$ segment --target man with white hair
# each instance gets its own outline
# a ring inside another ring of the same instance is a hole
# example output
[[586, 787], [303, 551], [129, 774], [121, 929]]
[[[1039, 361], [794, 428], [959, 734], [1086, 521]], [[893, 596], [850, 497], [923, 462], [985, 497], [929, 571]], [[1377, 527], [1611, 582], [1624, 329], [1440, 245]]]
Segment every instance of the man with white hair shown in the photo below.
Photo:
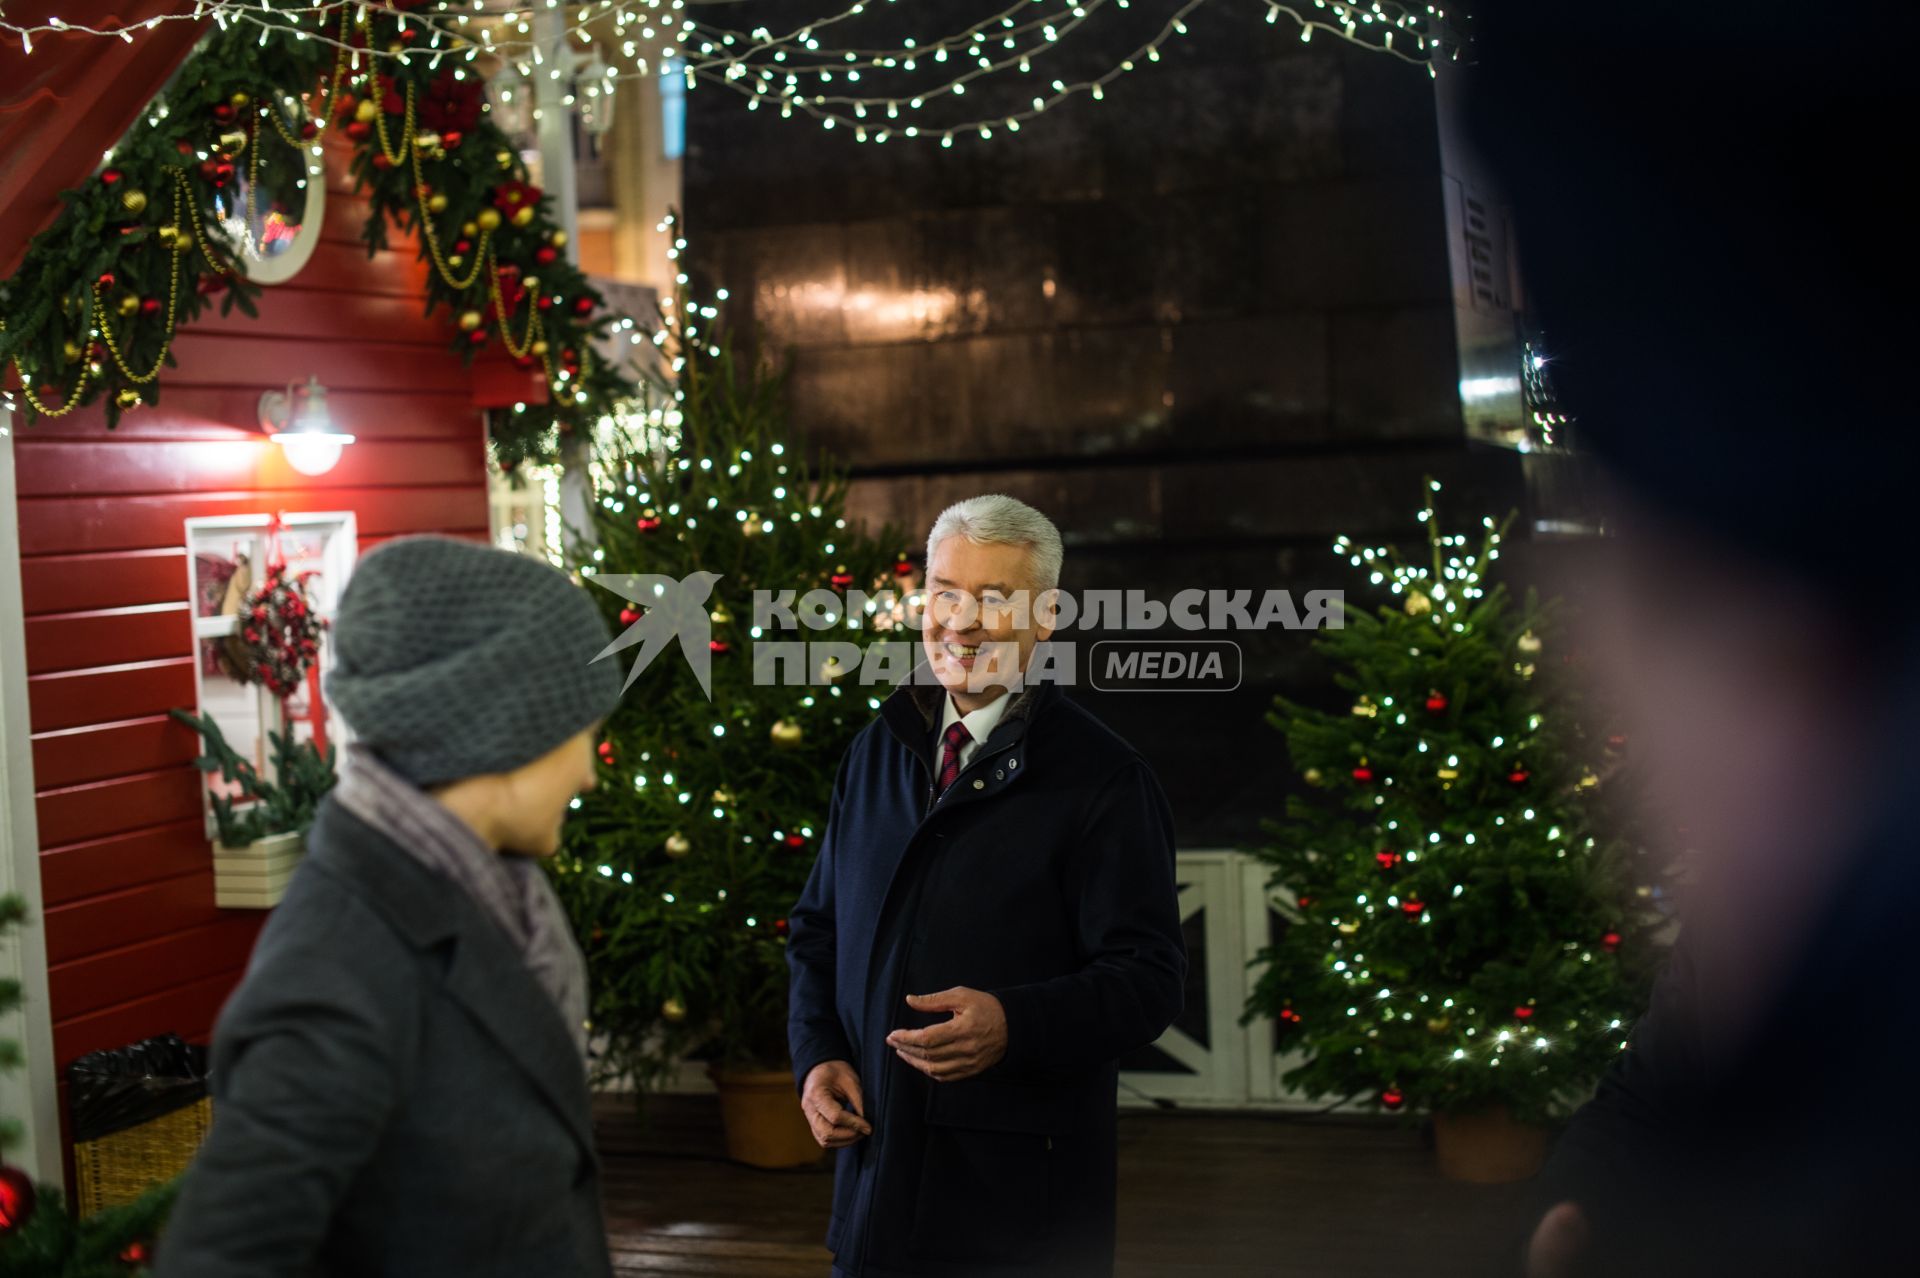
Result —
[[970, 1275], [1105, 1278], [1114, 1268], [1117, 1057], [1156, 1040], [1181, 1010], [1186, 961], [1177, 906], [1170, 808], [1142, 756], [1038, 673], [1063, 557], [1060, 534], [1042, 513], [1010, 497], [989, 494], [947, 508], [929, 534], [924, 658], [851, 745], [838, 770], [826, 834], [807, 889], [790, 915], [790, 1046], [803, 1109], [821, 1146], [839, 1151], [829, 1244], [838, 1278]]

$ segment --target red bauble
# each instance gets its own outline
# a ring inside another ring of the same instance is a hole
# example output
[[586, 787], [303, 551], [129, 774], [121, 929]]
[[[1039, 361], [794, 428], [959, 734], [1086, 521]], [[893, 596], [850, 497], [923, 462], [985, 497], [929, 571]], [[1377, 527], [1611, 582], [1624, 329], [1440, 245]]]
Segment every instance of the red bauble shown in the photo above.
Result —
[[1374, 774], [1370, 767], [1362, 765], [1352, 769], [1352, 777], [1356, 782], [1365, 783], [1371, 782], [1374, 778]]
[[383, 153], [375, 153], [371, 159], [371, 163], [376, 169], [387, 170], [393, 168], [393, 163], [391, 159]]
[[618, 616], [622, 624], [630, 626], [640, 620], [643, 614], [630, 606], [623, 608]]
[[477, 347], [485, 344], [488, 339], [488, 335], [485, 329], [476, 329], [468, 334], [468, 339], [471, 345]]
[[1418, 917], [1426, 908], [1423, 902], [1416, 897], [1402, 902], [1401, 909], [1408, 917]]
[[583, 296], [575, 300], [574, 309], [577, 314], [584, 316], [592, 312], [596, 304], [594, 298], [587, 296]]
[[355, 120], [346, 126], [345, 132], [348, 137], [357, 141], [365, 140], [371, 133], [371, 126], [366, 122]]
[[161, 302], [156, 298], [147, 298], [142, 301], [141, 310], [143, 314], [150, 315], [157, 313], [161, 308]]
[[851, 573], [833, 573], [830, 578], [830, 583], [834, 588], [843, 590], [851, 587], [855, 579]]
[[195, 148], [193, 143], [184, 139], [175, 141], [176, 152], [184, 157], [193, 153]]
[[911, 575], [914, 570], [913, 564], [905, 559], [895, 564], [894, 571], [897, 576], [905, 577]]
[[1526, 784], [1531, 774], [1525, 768], [1517, 768], [1509, 773], [1507, 778], [1509, 782], [1515, 785]]
[[657, 530], [663, 522], [657, 517], [642, 517], [636, 520], [636, 526], [640, 532], [651, 532]]
[[459, 254], [467, 254], [471, 249], [471, 242], [463, 238], [454, 242], [453, 251]]
[[1517, 1006], [1514, 1010], [1515, 1017], [1524, 1020], [1529, 1019], [1533, 1014], [1534, 1009], [1530, 1006]]
[[118, 1253], [118, 1260], [130, 1267], [149, 1265], [152, 1258], [151, 1248], [143, 1241], [132, 1241]]
[[301, 127], [300, 134], [303, 139], [310, 139], [318, 135], [318, 125], [313, 120], [307, 120]]
[[1425, 706], [1428, 712], [1435, 714], [1444, 713], [1448, 707], [1449, 703], [1448, 698], [1442, 693], [1434, 692], [1426, 699]]
[[1401, 854], [1391, 850], [1382, 850], [1376, 854], [1376, 860], [1383, 869], [1391, 869], [1402, 861]]
[[1389, 1110], [1398, 1110], [1404, 1103], [1404, 1095], [1396, 1088], [1389, 1087], [1380, 1093], [1380, 1103]]
[[104, 289], [111, 289], [115, 284], [115, 276], [110, 272], [105, 272], [100, 275], [97, 280], [98, 285]]
[[1609, 952], [1615, 952], [1623, 939], [1617, 931], [1609, 931], [1603, 935], [1601, 942], [1604, 949]]
[[725, 655], [731, 651], [730, 644], [723, 640], [710, 640], [709, 648], [714, 654]]
[[37, 1198], [37, 1190], [31, 1178], [19, 1168], [0, 1165], [0, 1237], [10, 1234], [24, 1224], [33, 1214]]
[[604, 741], [598, 744], [597, 751], [600, 759], [611, 766], [615, 760], [615, 752], [611, 742]]
[[102, 183], [110, 186], [118, 183], [122, 177], [121, 171], [109, 167], [101, 172], [100, 177]]
[[552, 264], [556, 260], [557, 254], [551, 246], [541, 246], [536, 250], [534, 255], [536, 263], [543, 266]]
[[463, 136], [459, 130], [447, 130], [442, 133], [441, 138], [442, 146], [447, 149], [452, 149], [458, 146]]
[[1310, 906], [1314, 898], [1307, 895], [1298, 895], [1296, 898], [1296, 903], [1298, 907], [1303, 908]]
[[799, 848], [805, 846], [805, 837], [797, 833], [790, 833], [784, 837], [784, 843], [788, 846], [794, 848]]
[[538, 309], [544, 311], [550, 309], [553, 304], [553, 298], [543, 295], [537, 299], [537, 305]]
[[1301, 1016], [1290, 1007], [1285, 1007], [1279, 1013], [1279, 1019], [1285, 1022], [1293, 1024], [1297, 1024], [1301, 1022]]
[[788, 934], [790, 925], [788, 919], [782, 918], [774, 921], [773, 926], [776, 934], [784, 936]]
[[234, 117], [234, 109], [230, 103], [223, 102], [215, 104], [211, 111], [216, 123], [225, 124], [231, 122]]

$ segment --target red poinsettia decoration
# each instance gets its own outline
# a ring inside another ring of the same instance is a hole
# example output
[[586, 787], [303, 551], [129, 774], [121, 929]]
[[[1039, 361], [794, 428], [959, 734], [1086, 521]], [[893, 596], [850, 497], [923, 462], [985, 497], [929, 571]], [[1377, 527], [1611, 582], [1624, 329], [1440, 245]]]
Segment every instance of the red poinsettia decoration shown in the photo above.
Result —
[[273, 563], [259, 589], [248, 596], [242, 612], [243, 627], [241, 635], [248, 659], [238, 675], [242, 682], [259, 682], [279, 698], [292, 695], [300, 686], [318, 658], [318, 640], [328, 623], [314, 613], [306, 593], [306, 583], [315, 573], [309, 572], [288, 576], [284, 563]]
[[428, 86], [426, 98], [418, 104], [417, 112], [420, 123], [425, 129], [445, 136], [448, 132], [459, 133], [472, 129], [479, 119], [486, 89], [478, 77], [454, 78], [453, 68], [444, 68]]
[[525, 206], [537, 206], [541, 196], [541, 189], [528, 183], [517, 180], [510, 180], [496, 186], [493, 193], [493, 203], [504, 213], [510, 215]]

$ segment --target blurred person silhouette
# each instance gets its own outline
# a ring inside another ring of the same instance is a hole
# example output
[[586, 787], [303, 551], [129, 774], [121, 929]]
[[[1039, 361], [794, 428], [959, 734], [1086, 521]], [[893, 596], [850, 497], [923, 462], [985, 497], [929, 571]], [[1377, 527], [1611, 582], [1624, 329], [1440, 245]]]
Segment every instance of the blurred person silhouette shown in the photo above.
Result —
[[584, 959], [539, 860], [555, 853], [570, 800], [595, 784], [595, 732], [620, 695], [618, 663], [593, 661], [611, 636], [594, 602], [562, 573], [539, 560], [444, 537], [408, 537], [369, 551], [350, 579], [336, 621], [326, 692], [356, 734], [340, 781], [321, 803], [293, 882], [261, 933], [242, 981], [218, 1017], [210, 1063], [215, 1116], [157, 1248], [156, 1278], [604, 1278], [611, 1273], [585, 1071], [587, 992]]
[[1920, 1185], [1920, 1126], [1905, 1090], [1920, 1044], [1911, 941], [1920, 893], [1920, 764], [1910, 743], [1920, 704], [1913, 584], [1901, 572], [1916, 448], [1898, 304], [1913, 296], [1913, 205], [1907, 192], [1915, 7], [1876, 0], [1848, 6], [1490, 0], [1474, 8], [1467, 80], [1472, 132], [1510, 196], [1530, 307], [1541, 322], [1558, 390], [1617, 491], [1617, 551], [1594, 600], [1606, 682], [1625, 699], [1652, 817], [1684, 833], [1690, 861], [1677, 948], [1622, 1056], [1560, 1141], [1544, 1174], [1521, 1265], [1529, 1276], [1880, 1274], [1920, 1272], [1903, 1216]]

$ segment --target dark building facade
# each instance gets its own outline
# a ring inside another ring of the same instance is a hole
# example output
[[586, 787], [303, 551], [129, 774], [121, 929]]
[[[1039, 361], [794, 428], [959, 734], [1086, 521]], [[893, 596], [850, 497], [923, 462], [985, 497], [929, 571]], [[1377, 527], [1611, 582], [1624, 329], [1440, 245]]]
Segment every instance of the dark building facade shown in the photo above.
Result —
[[[1180, 590], [1342, 589], [1365, 601], [1365, 581], [1331, 551], [1335, 534], [1418, 542], [1422, 476], [1442, 481], [1442, 514], [1458, 526], [1517, 508], [1519, 533], [1565, 524], [1568, 459], [1540, 450], [1523, 402], [1517, 313], [1522, 306], [1505, 215], [1452, 130], [1451, 79], [1411, 64], [1224, 6], [1196, 11], [1189, 36], [1119, 79], [1098, 103], [1082, 97], [992, 140], [860, 142], [705, 89], [691, 96], [686, 181], [690, 268], [703, 293], [728, 289], [728, 321], [767, 358], [788, 360], [792, 409], [808, 440], [853, 467], [853, 513], [922, 530], [946, 503], [981, 492], [1006, 491], [1049, 512], [1069, 543], [1064, 585], [1074, 591], [1136, 589], [1164, 602]], [[1300, 631], [1217, 632], [1241, 645], [1245, 668], [1235, 693], [1083, 693], [1095, 710], [1149, 754], [1174, 800], [1183, 847], [1245, 844], [1295, 782], [1280, 738], [1263, 718], [1272, 693], [1334, 698]], [[1024, 106], [1030, 83], [967, 95], [981, 112]], [[1132, 47], [1117, 28], [1079, 69], [1096, 73]]]

